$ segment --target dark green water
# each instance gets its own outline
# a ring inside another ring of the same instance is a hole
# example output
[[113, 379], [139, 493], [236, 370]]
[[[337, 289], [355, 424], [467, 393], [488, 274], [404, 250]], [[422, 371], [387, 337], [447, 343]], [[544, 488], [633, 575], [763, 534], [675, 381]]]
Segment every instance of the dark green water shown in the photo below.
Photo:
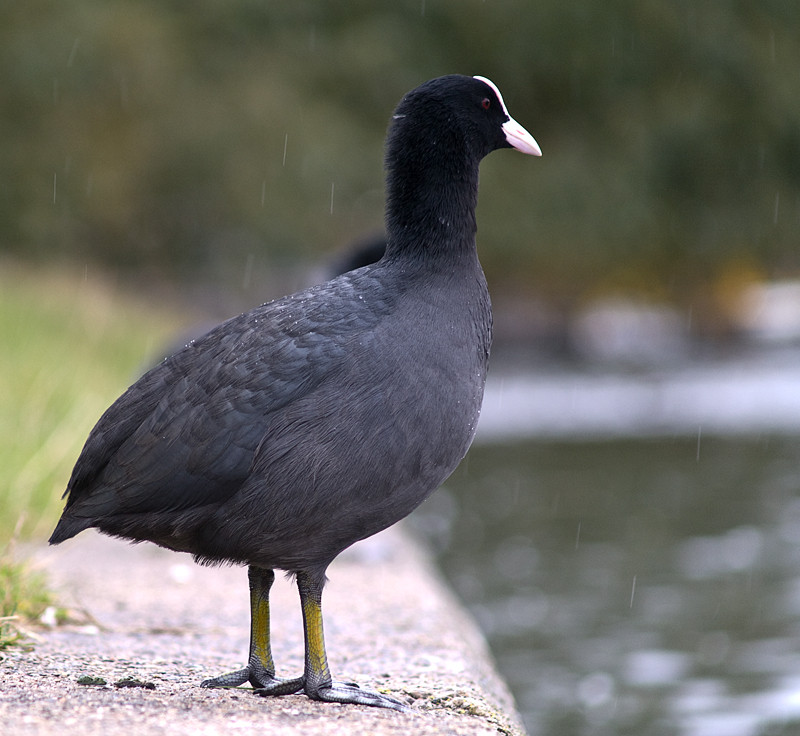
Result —
[[741, 736], [800, 733], [800, 438], [766, 437], [726, 439], [693, 437], [591, 442], [528, 442], [511, 445], [476, 445], [454, 476], [412, 517], [415, 528], [433, 547], [447, 577], [485, 631], [500, 669], [511, 685], [531, 735], [554, 736], [620, 734], [712, 736]]

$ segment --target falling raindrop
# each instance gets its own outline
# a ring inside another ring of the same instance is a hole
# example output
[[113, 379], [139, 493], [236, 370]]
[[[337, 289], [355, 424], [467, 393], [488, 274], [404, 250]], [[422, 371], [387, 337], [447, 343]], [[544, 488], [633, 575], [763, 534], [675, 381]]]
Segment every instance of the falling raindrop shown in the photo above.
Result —
[[81, 37], [76, 37], [71, 48], [67, 63], [68, 68], [72, 66], [76, 56], [77, 51], [81, 42]]
[[578, 523], [576, 536], [575, 543], [575, 549], [577, 550], [579, 546], [580, 541], [581, 529], [581, 522], [579, 521]]
[[636, 587], [637, 577], [638, 576], [634, 575], [632, 581], [630, 601], [629, 604], [629, 608], [633, 608], [634, 599], [635, 595]]
[[282, 166], [285, 168], [288, 143], [288, 133], [286, 133], [285, 136], [283, 153]]
[[250, 286], [253, 268], [254, 258], [252, 253], [247, 256], [243, 277], [242, 286], [244, 290], [247, 290]]
[[698, 426], [697, 440], [696, 453], [696, 462], [699, 462], [700, 456], [700, 446], [701, 440], [702, 426]]

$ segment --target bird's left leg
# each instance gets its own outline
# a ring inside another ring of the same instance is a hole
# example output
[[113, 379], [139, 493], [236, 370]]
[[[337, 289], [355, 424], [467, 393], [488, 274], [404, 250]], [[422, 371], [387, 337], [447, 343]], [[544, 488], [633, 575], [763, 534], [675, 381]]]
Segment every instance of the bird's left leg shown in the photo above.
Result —
[[261, 568], [251, 565], [248, 569], [248, 577], [250, 596], [251, 623], [248, 664], [242, 669], [224, 674], [202, 682], [200, 686], [209, 688], [236, 687], [249, 681], [254, 688], [272, 687], [281, 689], [281, 695], [296, 692], [303, 688], [303, 678], [284, 680], [275, 676], [275, 668], [270, 647], [270, 617], [269, 592], [275, 578], [274, 570]]

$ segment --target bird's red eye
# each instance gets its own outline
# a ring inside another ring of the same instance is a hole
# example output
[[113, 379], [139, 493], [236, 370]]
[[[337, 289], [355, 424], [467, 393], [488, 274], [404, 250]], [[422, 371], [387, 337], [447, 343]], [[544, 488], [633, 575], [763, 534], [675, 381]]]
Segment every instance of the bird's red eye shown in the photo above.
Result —
[[489, 110], [491, 106], [491, 102], [489, 98], [484, 98], [481, 103], [484, 110]]

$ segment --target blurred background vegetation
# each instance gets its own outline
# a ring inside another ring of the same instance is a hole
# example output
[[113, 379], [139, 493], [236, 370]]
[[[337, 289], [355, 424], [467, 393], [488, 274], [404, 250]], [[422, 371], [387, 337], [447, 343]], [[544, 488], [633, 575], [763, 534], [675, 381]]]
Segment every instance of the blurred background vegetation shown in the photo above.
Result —
[[328, 258], [335, 250], [382, 229], [383, 199], [382, 144], [390, 112], [404, 93], [427, 78], [453, 72], [486, 75], [500, 85], [512, 114], [536, 136], [545, 154], [540, 161], [507, 153], [494, 155], [483, 164], [479, 245], [494, 297], [537, 298], [565, 310], [598, 294], [623, 293], [691, 308], [696, 324], [715, 324], [738, 285], [755, 278], [796, 274], [800, 268], [800, 5], [794, 0], [695, 2], [688, 0], [609, 0], [605, 3], [510, 0], [368, 0], [284, 3], [253, 0], [223, 3], [206, 0], [9, 0], [0, 6], [0, 248], [4, 254], [34, 262], [92, 264], [135, 284], [158, 282], [239, 291], [254, 283], [259, 289], [251, 304], [287, 290], [286, 270]]

